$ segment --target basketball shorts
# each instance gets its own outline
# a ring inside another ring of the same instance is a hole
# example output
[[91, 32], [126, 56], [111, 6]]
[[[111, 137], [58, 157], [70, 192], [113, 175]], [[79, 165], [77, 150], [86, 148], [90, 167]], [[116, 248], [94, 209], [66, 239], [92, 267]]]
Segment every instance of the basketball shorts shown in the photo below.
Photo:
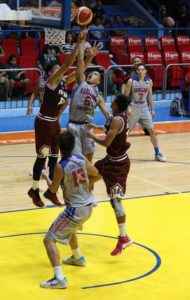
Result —
[[43, 158], [47, 156], [59, 157], [58, 156], [59, 151], [58, 142], [61, 130], [60, 126], [59, 121], [54, 121], [52, 122], [40, 119], [39, 117], [36, 117], [35, 122], [35, 134], [36, 152], [38, 157]]
[[154, 126], [151, 114], [148, 108], [139, 107], [135, 106], [131, 106], [131, 109], [132, 111], [128, 121], [130, 130], [131, 130], [139, 123], [142, 128], [153, 128]]
[[67, 245], [69, 243], [73, 233], [76, 233], [77, 230], [82, 230], [83, 225], [90, 217], [92, 213], [93, 207], [92, 203], [83, 207], [66, 207], [64, 211], [56, 218], [46, 235], [46, 238], [54, 241], [55, 242], [59, 242], [59, 243]]
[[86, 154], [90, 154], [95, 152], [96, 150], [96, 146], [94, 140], [88, 137], [87, 136], [85, 132], [93, 130], [88, 128], [88, 124], [83, 124], [81, 125], [72, 123], [68, 123], [68, 129], [75, 137], [75, 146], [73, 152], [73, 153]]
[[108, 196], [112, 198], [116, 197], [121, 199], [124, 197], [126, 190], [126, 186], [127, 178], [130, 168], [130, 161], [127, 155], [124, 159], [118, 160], [120, 159], [112, 161], [109, 157], [110, 156], [106, 156], [106, 157], [101, 160], [100, 160], [95, 163], [95, 167], [97, 168], [105, 183], [107, 191]]

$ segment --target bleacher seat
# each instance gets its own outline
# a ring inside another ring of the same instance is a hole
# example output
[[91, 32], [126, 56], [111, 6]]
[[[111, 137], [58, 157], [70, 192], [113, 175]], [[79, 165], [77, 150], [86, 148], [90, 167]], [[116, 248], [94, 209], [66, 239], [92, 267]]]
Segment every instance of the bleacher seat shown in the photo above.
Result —
[[171, 36], [165, 36], [161, 37], [160, 41], [162, 50], [163, 52], [168, 51], [176, 51], [175, 42], [173, 37]]
[[137, 52], [141, 52], [142, 50], [142, 42], [141, 38], [140, 38], [137, 36], [131, 36], [133, 37], [129, 37], [127, 40], [127, 48], [129, 53], [137, 51]]
[[[19, 59], [19, 64], [21, 68], [36, 68], [37, 66], [36, 60], [35, 56], [20, 56]], [[27, 92], [30, 93], [34, 92], [34, 91], [36, 84], [37, 81], [40, 75], [40, 73], [35, 70], [31, 70], [33, 71], [25, 71], [26, 77], [29, 78], [30, 82], [29, 88]]]
[[[190, 47], [189, 50], [184, 51], [180, 52], [180, 59], [181, 63], [190, 63]], [[185, 73], [190, 71], [190, 65], [188, 66], [183, 66], [184, 70]]]
[[190, 38], [187, 36], [177, 36], [176, 41], [177, 48], [179, 52], [185, 51], [189, 51], [190, 49]]
[[159, 42], [157, 37], [153, 36], [147, 36], [149, 37], [145, 37], [144, 42], [145, 50], [146, 52], [151, 51], [159, 51]]
[[129, 64], [133, 64], [133, 61], [136, 56], [138, 56], [142, 59], [142, 63], [145, 63], [146, 62], [145, 57], [145, 55], [143, 51], [142, 50], [140, 51], [134, 51], [129, 53]]
[[42, 55], [44, 50], [45, 44], [45, 39], [43, 38], [39, 38], [39, 54]]
[[[95, 58], [98, 65], [99, 65], [105, 68], [106, 69], [108, 69], [108, 67], [112, 66], [112, 63], [110, 59], [110, 55], [107, 53], [98, 53]], [[124, 74], [121, 69], [121, 72], [120, 70], [116, 70], [113, 68], [114, 73], [116, 74], [116, 78], [113, 78], [112, 80], [114, 84], [121, 84], [123, 79], [122, 79], [124, 76]]]
[[121, 51], [126, 51], [126, 45], [125, 38], [121, 36], [122, 37], [118, 36], [112, 36], [111, 38], [110, 36], [109, 43], [110, 51], [114, 54], [116, 54], [118, 51], [123, 50]]
[[[170, 87], [179, 87], [180, 82], [183, 80], [184, 74], [183, 68], [180, 66], [170, 66], [168, 70], [168, 83]], [[166, 66], [167, 66], [170, 64], [176, 64], [180, 63], [179, 56], [178, 52], [176, 51], [166, 51], [164, 52], [163, 53], [163, 59]]]
[[21, 39], [20, 43], [21, 53], [21, 54], [25, 56], [25, 55], [28, 56], [28, 55], [31, 56], [35, 56], [36, 59], [38, 56], [38, 54], [36, 46], [35, 39], [33, 38], [27, 38], [25, 39]]
[[[148, 66], [148, 73], [153, 81], [153, 86], [156, 88], [161, 88], [163, 85], [163, 76], [164, 70], [162, 66]], [[147, 64], [161, 64], [163, 65], [162, 55], [161, 55], [160, 51], [153, 51], [151, 52], [147, 52], [146, 55]]]
[[7, 39], [3, 39], [2, 42], [2, 47], [5, 53], [5, 57], [7, 58], [11, 55], [15, 55], [18, 58], [19, 55], [17, 45], [17, 41], [18, 40], [9, 38]]

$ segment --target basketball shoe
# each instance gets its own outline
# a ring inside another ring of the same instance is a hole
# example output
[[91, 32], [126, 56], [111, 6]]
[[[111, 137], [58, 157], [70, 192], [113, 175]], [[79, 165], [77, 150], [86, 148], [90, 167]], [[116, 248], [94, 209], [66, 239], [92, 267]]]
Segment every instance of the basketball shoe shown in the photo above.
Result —
[[133, 242], [128, 236], [122, 237], [121, 238], [119, 235], [118, 240], [116, 247], [111, 253], [112, 256], [120, 255], [126, 247], [130, 246]]
[[56, 193], [52, 193], [48, 188], [47, 191], [43, 194], [45, 198], [49, 200], [54, 204], [57, 206], [63, 206], [63, 205], [58, 199]]
[[39, 191], [39, 188], [35, 190], [34, 191], [31, 187], [30, 190], [28, 192], [29, 197], [33, 199], [32, 200], [35, 206], [39, 207], [43, 207], [45, 206], [42, 200], [41, 199]]
[[156, 156], [155, 154], [155, 160], [158, 161], [162, 162], [166, 162], [166, 160], [164, 156], [160, 153], [159, 152]]
[[47, 281], [43, 282], [40, 283], [40, 287], [44, 288], [57, 289], [63, 289], [67, 288], [68, 284], [66, 279], [65, 276], [63, 280], [60, 280], [55, 277], [53, 277], [53, 278]]
[[85, 256], [82, 256], [78, 259], [77, 259], [73, 256], [70, 257], [65, 259], [63, 259], [62, 263], [64, 264], [71, 265], [80, 266], [84, 266], [86, 265], [86, 261], [84, 257]]

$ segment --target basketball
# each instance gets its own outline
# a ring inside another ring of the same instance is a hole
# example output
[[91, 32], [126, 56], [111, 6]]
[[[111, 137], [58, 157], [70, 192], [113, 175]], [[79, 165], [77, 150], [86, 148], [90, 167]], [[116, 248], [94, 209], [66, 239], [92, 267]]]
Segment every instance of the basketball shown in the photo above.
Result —
[[92, 20], [93, 16], [92, 10], [87, 7], [83, 6], [84, 7], [80, 7], [78, 8], [78, 12], [76, 18], [76, 20], [75, 18], [77, 24], [83, 26], [90, 24]]

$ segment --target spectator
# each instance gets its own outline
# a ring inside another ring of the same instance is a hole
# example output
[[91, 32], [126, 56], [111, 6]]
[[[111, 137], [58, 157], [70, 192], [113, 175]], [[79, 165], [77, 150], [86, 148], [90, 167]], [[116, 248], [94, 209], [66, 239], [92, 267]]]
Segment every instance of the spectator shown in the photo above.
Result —
[[[4, 98], [4, 96], [6, 100], [10, 100], [9, 95], [9, 81], [7, 77], [7, 73], [4, 71], [0, 71], [0, 82], [1, 90], [0, 95], [1, 93], [1, 98]], [[5, 69], [5, 67], [0, 61], [0, 70], [3, 69]]]
[[[179, 11], [176, 22], [176, 27], [187, 28], [190, 26], [190, 16], [188, 14], [188, 7], [185, 5], [181, 5], [179, 9]], [[180, 30], [176, 33], [178, 33], [178, 35], [183, 35], [188, 34], [188, 31], [184, 30]]]
[[58, 63], [59, 65], [59, 59], [58, 61], [57, 55], [59, 52], [59, 48], [51, 45], [46, 44], [48, 45], [45, 45], [43, 53], [40, 57], [39, 60], [39, 68], [43, 70], [44, 70], [46, 64], [48, 64], [50, 62], [54, 61]]
[[9, 84], [9, 91], [10, 97], [12, 97], [12, 93], [15, 86], [17, 82], [23, 83], [22, 84], [22, 96], [26, 96], [29, 85], [29, 81], [30, 82], [28, 78], [27, 79], [24, 71], [14, 70], [15, 69], [20, 69], [20, 67], [18, 64], [17, 59], [15, 55], [12, 55], [8, 58], [8, 62], [7, 69], [11, 69], [13, 70], [8, 72]]
[[70, 54], [73, 50], [75, 47], [76, 43], [74, 42], [74, 38], [72, 34], [72, 32], [67, 31], [65, 40], [65, 44], [61, 45], [60, 48], [61, 53], [63, 53]]
[[115, 19], [111, 22], [111, 26], [109, 27], [114, 28], [119, 29], [112, 32], [112, 35], [121, 36], [125, 35], [124, 34], [124, 32], [120, 30], [119, 30], [121, 27], [122, 29], [125, 25], [120, 15], [117, 15], [113, 18]]
[[98, 0], [96, 1], [96, 5], [93, 9], [93, 14], [95, 18], [100, 17], [98, 18], [105, 19], [106, 17], [105, 11], [102, 7], [102, 1]]
[[94, 18], [94, 22], [93, 23], [90, 27], [90, 30], [93, 30], [91, 31], [90, 32], [91, 38], [95, 40], [100, 40], [98, 41], [102, 40], [103, 36], [104, 36], [104, 32], [102, 31], [96, 30], [99, 29], [104, 29], [104, 27], [101, 23], [101, 18], [97, 17], [98, 18]]

